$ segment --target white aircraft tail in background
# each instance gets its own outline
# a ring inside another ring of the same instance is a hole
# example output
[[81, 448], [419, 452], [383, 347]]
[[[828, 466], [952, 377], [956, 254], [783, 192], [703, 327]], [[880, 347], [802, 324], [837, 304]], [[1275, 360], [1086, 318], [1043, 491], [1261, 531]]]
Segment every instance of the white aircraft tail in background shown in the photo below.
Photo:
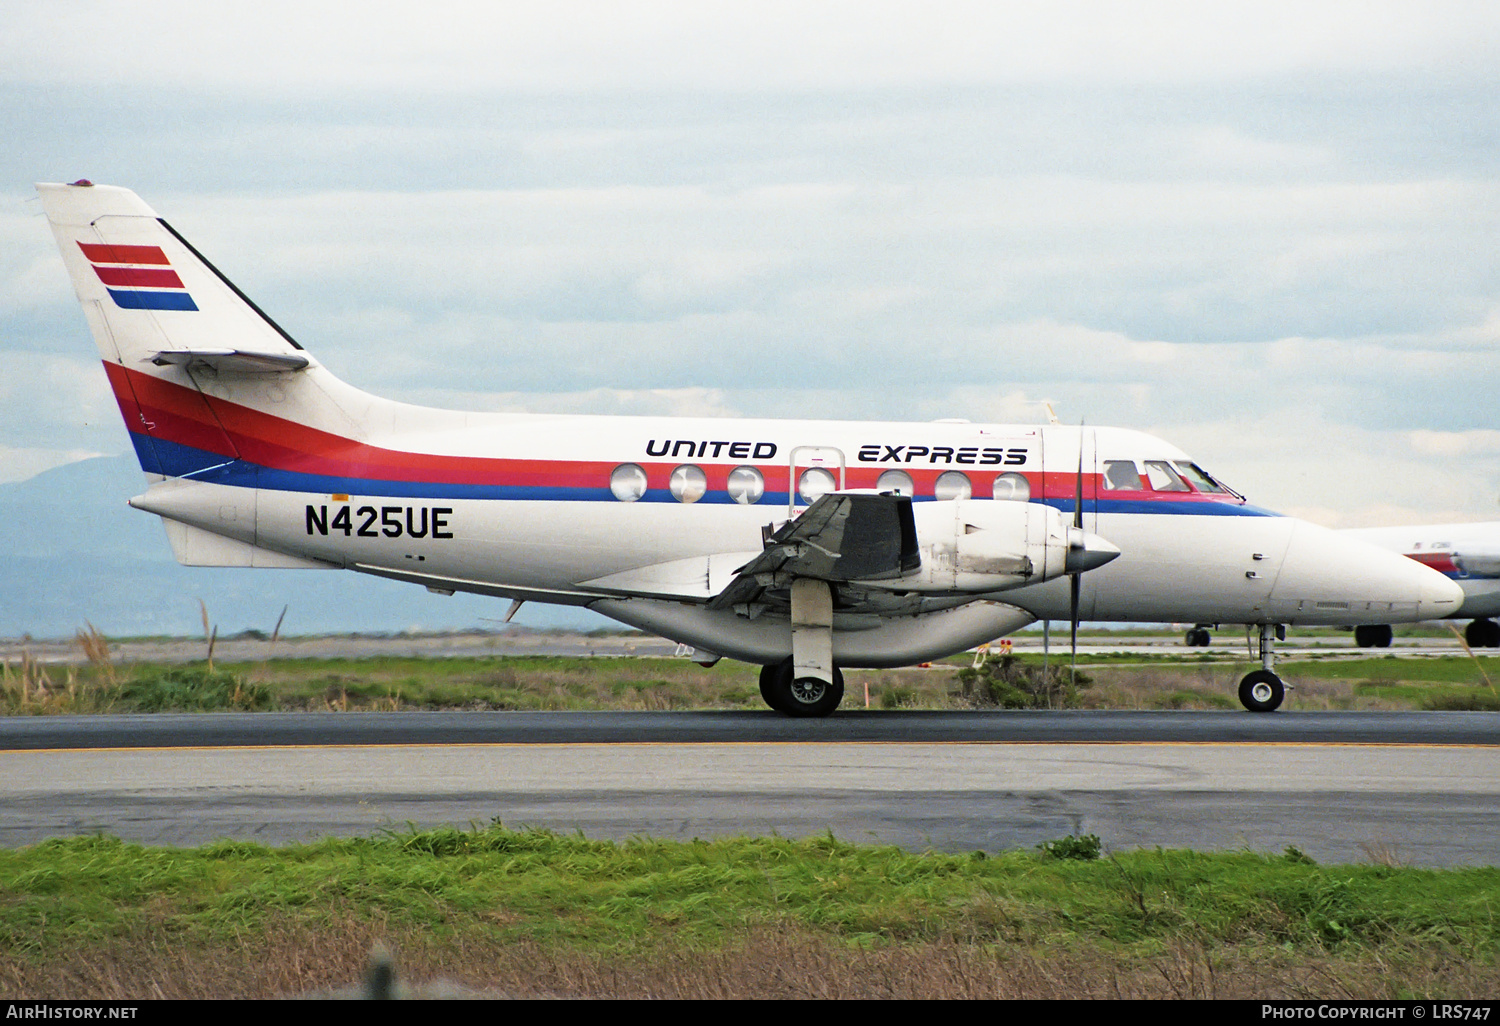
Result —
[[843, 697], [841, 668], [898, 666], [940, 658], [1045, 619], [1246, 623], [1260, 626], [1264, 666], [1241, 681], [1240, 700], [1258, 712], [1279, 707], [1285, 686], [1273, 669], [1274, 640], [1284, 625], [1406, 622], [1454, 615], [1463, 593], [1438, 572], [1349, 536], [1253, 507], [1173, 445], [1124, 429], [975, 424], [554, 416], [458, 412], [410, 406], [369, 395], [335, 378], [130, 190], [80, 183], [37, 186], [150, 487], [130, 504], [163, 517], [177, 559], [190, 565], [342, 568], [454, 592], [577, 605], [693, 647], [707, 665], [724, 656], [759, 664], [765, 701], [788, 715], [827, 715]]

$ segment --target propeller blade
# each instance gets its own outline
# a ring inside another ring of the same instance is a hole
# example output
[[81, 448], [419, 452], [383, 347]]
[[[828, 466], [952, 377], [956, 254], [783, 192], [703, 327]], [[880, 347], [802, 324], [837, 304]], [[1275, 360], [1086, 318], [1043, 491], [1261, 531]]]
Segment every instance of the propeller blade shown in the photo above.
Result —
[[1081, 577], [1079, 573], [1070, 574], [1070, 612], [1071, 628], [1070, 651], [1070, 685], [1076, 686], [1076, 671], [1077, 639], [1078, 633]]
[[[1070, 616], [1071, 626], [1070, 649], [1070, 686], [1076, 687], [1076, 672], [1077, 638], [1079, 623], [1081, 572], [1076, 570], [1070, 574]], [[1084, 424], [1080, 421], [1079, 453], [1075, 482], [1075, 502], [1073, 527], [1081, 533], [1083, 526], [1082, 499], [1083, 495]]]

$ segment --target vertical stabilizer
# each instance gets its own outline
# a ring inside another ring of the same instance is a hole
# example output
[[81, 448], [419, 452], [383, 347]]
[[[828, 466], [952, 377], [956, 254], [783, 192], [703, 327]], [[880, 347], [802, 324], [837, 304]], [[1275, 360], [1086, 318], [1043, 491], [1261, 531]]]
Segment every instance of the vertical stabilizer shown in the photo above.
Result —
[[223, 419], [232, 412], [227, 400], [254, 407], [261, 393], [314, 363], [301, 348], [135, 194], [125, 188], [80, 184], [38, 184], [37, 188], [75, 290], [89, 324], [142, 467], [148, 474], [175, 477], [203, 476], [242, 456]]

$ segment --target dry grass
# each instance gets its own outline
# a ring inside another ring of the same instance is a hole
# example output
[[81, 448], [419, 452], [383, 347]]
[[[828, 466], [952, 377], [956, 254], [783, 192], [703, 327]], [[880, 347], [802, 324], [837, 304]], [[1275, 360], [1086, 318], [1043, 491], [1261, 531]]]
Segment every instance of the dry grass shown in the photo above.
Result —
[[891, 999], [1389, 999], [1415, 995], [1479, 997], [1500, 988], [1500, 968], [1429, 950], [1394, 960], [1388, 952], [1335, 957], [1177, 943], [1150, 957], [1113, 956], [1097, 951], [1035, 953], [949, 939], [915, 945], [857, 947], [790, 929], [760, 929], [718, 949], [664, 945], [660, 950], [599, 953], [547, 948], [533, 942], [465, 941], [447, 945], [429, 933], [394, 936], [379, 927], [352, 919], [319, 928], [284, 926], [218, 946], [185, 945], [162, 929], [37, 965], [0, 958], [0, 994], [11, 1000], [62, 997], [111, 1000], [357, 996], [367, 973], [371, 948], [380, 943], [394, 949], [399, 995], [417, 997], [746, 999], [754, 998]]
[[71, 663], [49, 667], [34, 659], [29, 650], [24, 650], [15, 666], [9, 660], [0, 664], [0, 715], [33, 715], [67, 713], [95, 713], [111, 711], [116, 678], [105, 640], [90, 623], [88, 631], [77, 631], [76, 640], [87, 661], [85, 669]]
[[[613, 710], [762, 709], [756, 667], [725, 660], [710, 670], [677, 658], [502, 656], [323, 658], [269, 658], [278, 637], [272, 634], [266, 659], [231, 664], [220, 661], [218, 668], [267, 691], [271, 708], [288, 711], [383, 711], [407, 709], [498, 710]], [[1401, 662], [1368, 661], [1342, 676], [1335, 665], [1300, 664], [1289, 668], [1288, 710], [1392, 711], [1417, 708], [1475, 708], [1470, 692], [1493, 695], [1466, 663], [1449, 667], [1443, 659]], [[116, 668], [107, 639], [91, 625], [76, 633], [71, 658], [40, 663], [27, 649], [0, 667], [0, 714], [132, 711], [120, 694], [130, 683], [169, 672], [166, 666], [144, 662]], [[1240, 660], [1226, 663], [1218, 657], [1091, 662], [1078, 668], [1093, 683], [1078, 693], [1078, 706], [1087, 709], [1239, 710], [1237, 682], [1253, 664]], [[970, 708], [957, 675], [972, 662], [967, 656], [925, 667], [846, 671], [845, 711], [914, 709], [955, 710]], [[215, 632], [210, 623], [205, 636], [212, 657]], [[1053, 667], [1067, 665], [1064, 652], [1054, 654]], [[1435, 705], [1441, 699], [1460, 704]]]

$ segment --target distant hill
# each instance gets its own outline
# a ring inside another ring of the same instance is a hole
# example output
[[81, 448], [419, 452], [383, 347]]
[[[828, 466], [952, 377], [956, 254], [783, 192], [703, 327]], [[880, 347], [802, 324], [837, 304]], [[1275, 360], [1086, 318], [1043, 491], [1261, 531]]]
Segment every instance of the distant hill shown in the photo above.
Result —
[[[200, 598], [223, 634], [248, 629], [271, 630], [284, 605], [289, 608], [283, 630], [294, 634], [351, 631], [435, 630], [482, 626], [503, 616], [508, 603], [474, 595], [436, 596], [420, 588], [347, 572], [194, 568], [177, 565], [158, 518], [129, 508], [125, 500], [145, 489], [144, 479], [133, 456], [90, 458], [0, 488], [0, 637], [54, 637], [70, 635], [87, 621], [109, 635], [165, 634], [182, 635], [201, 631]], [[532, 604], [517, 615], [517, 623], [588, 630], [613, 623], [586, 611]]]

